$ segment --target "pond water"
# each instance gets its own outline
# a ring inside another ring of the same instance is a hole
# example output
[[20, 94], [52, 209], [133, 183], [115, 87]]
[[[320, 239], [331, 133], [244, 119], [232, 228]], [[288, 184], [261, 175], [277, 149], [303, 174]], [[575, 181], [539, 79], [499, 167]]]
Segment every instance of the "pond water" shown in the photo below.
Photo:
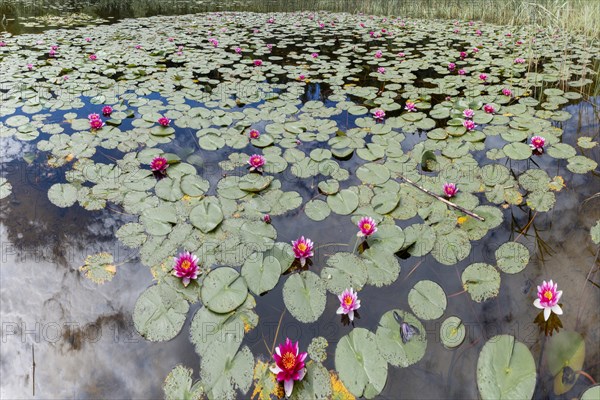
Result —
[[[259, 319], [240, 319], [248, 331], [229, 357], [237, 356], [231, 383], [221, 383], [210, 394], [248, 398], [255, 385], [245, 394], [235, 390], [252, 375], [240, 356], [247, 348], [257, 360], [269, 360], [273, 344], [292, 338], [304, 352], [316, 336], [328, 340], [327, 359], [309, 366], [313, 386], [310, 393], [327, 393], [318, 371], [337, 370], [346, 386], [353, 386], [335, 349], [361, 328], [378, 333], [383, 315], [395, 309], [419, 315], [420, 333], [404, 349], [410, 367], [388, 366], [382, 385], [370, 395], [379, 398], [478, 398], [477, 365], [484, 344], [498, 334], [512, 335], [529, 349], [536, 366], [534, 398], [571, 398], [580, 396], [592, 383], [581, 375], [566, 394], [555, 394], [553, 365], [547, 365], [549, 341], [533, 322], [539, 310], [532, 306], [542, 280], [553, 279], [562, 291], [562, 331], [578, 332], [585, 343], [584, 371], [594, 380], [600, 379], [598, 246], [590, 239], [590, 230], [600, 218], [599, 137], [598, 48], [581, 38], [553, 32], [479, 24], [410, 20], [331, 13], [211, 13], [173, 17], [141, 17], [216, 10], [201, 2], [183, 3], [167, 12], [101, 3], [93, 11], [75, 2], [68, 11], [86, 13], [104, 20], [72, 20], [89, 26], [58, 30], [43, 24], [27, 25], [25, 17], [41, 13], [22, 4], [1, 9], [10, 19], [0, 52], [1, 177], [0, 226], [2, 241], [0, 284], [2, 331], [0, 394], [7, 398], [162, 398], [164, 379], [178, 363], [193, 369], [193, 380], [215, 381], [206, 370], [220, 371], [210, 352], [221, 357], [230, 344], [210, 341], [216, 314], [201, 305], [205, 295], [195, 281], [186, 288], [167, 273], [177, 252], [193, 250], [212, 271], [228, 265], [243, 273], [256, 254], [268, 254], [274, 243], [289, 243], [303, 234], [316, 244], [308, 268], [319, 281], [306, 291], [319, 300], [319, 287], [327, 286], [326, 303], [290, 299], [284, 288], [293, 276], [309, 276], [295, 265], [260, 296], [251, 291], [246, 304], [230, 307]], [[485, 283], [469, 287], [463, 271], [475, 263], [486, 263], [496, 272], [499, 248], [509, 242], [521, 243], [530, 253], [518, 272], [475, 276]], [[146, 322], [135, 302], [157, 282], [177, 298], [172, 303], [162, 300], [176, 329], [172, 334], [158, 306]], [[404, 177], [439, 195], [444, 181], [458, 182], [457, 204], [486, 218], [481, 224], [403, 182]], [[336, 288], [349, 282], [360, 290], [360, 317], [348, 326], [340, 321]], [[427, 317], [441, 306], [408, 299], [412, 288], [423, 280], [436, 282], [446, 294], [440, 316]], [[452, 350], [442, 344], [442, 321], [457, 315], [465, 328], [465, 342]], [[380, 236], [369, 239], [370, 251], [355, 247], [358, 218], [368, 215], [376, 219]], [[248, 180], [246, 162], [251, 153], [265, 154], [267, 183]], [[87, 256], [107, 252], [115, 261], [90, 265], [92, 277], [108, 280], [101, 285], [88, 280], [80, 269]], [[110, 104], [115, 111], [101, 130], [90, 130], [87, 116]], [[148, 163], [161, 154], [173, 161], [160, 181], [150, 174]], [[546, 151], [540, 157], [525, 152], [533, 135], [546, 137]], [[462, 128], [462, 112], [474, 108], [475, 131]], [[199, 220], [192, 212], [207, 202], [202, 197], [218, 202]], [[238, 337], [237, 324], [217, 335]], [[155, 123], [163, 114], [172, 120], [168, 129]], [[261, 131], [260, 140], [248, 140], [250, 127]], [[386, 111], [381, 122], [372, 118], [376, 108]], [[483, 104], [494, 104], [494, 117], [483, 111]], [[417, 112], [404, 110], [409, 99], [416, 104]], [[305, 313], [310, 306], [319, 309], [314, 319]], [[154, 335], [173, 340], [153, 342], [145, 339]], [[51, 45], [58, 45], [55, 57], [48, 56]], [[447, 68], [452, 61], [464, 76]], [[230, 9], [247, 10], [241, 1]], [[270, 213], [271, 227], [260, 219]], [[436, 160], [427, 165], [428, 149]], [[370, 342], [355, 339], [359, 349]], [[285, 257], [276, 256], [283, 272]], [[205, 227], [219, 213], [215, 226]], [[223, 299], [226, 309], [235, 300]]]

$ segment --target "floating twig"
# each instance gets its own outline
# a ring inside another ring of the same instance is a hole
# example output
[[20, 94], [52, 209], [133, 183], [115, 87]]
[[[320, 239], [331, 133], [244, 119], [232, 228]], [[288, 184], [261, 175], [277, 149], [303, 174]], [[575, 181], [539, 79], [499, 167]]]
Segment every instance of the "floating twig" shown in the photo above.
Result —
[[32, 343], [32, 397], [35, 397], [35, 370], [36, 366], [35, 359], [35, 353], [34, 346]]
[[436, 194], [424, 188], [413, 182], [409, 179], [405, 177], [400, 177], [408, 183], [427, 194], [433, 197], [449, 206], [454, 208], [468, 215], [481, 221], [485, 221], [484, 218], [456, 204], [451, 202]]

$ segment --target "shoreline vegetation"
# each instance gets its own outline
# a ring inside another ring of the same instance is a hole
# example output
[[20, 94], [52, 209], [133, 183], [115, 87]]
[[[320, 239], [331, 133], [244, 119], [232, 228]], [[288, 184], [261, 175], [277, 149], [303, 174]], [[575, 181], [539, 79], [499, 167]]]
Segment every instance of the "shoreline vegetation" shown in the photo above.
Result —
[[37, 16], [70, 12], [82, 12], [101, 17], [112, 16], [118, 19], [146, 17], [157, 15], [173, 15], [212, 11], [288, 12], [295, 11], [322, 11], [359, 13], [394, 16], [402, 18], [470, 20], [509, 26], [535, 26], [582, 34], [596, 39], [600, 37], [600, 1], [596, 0], [393, 0], [290, 0], [284, 1], [262, 0], [232, 0], [224, 3], [214, 1], [134, 0], [127, 1], [117, 0], [101, 0], [97, 1], [81, 0], [65, 5], [63, 1], [49, 0], [41, 2], [30, 0], [0, 0], [0, 12], [9, 20], [21, 17]]

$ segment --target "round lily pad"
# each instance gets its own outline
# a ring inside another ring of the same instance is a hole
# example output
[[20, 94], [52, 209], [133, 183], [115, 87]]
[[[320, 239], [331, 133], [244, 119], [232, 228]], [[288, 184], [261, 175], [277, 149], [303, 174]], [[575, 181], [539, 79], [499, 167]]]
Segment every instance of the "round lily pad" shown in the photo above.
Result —
[[215, 229], [223, 220], [224, 216], [218, 201], [216, 197], [206, 197], [195, 207], [190, 211], [190, 221], [194, 226], [202, 231], [202, 232], [207, 233]]
[[465, 338], [466, 334], [466, 329], [461, 319], [455, 316], [450, 316], [444, 320], [440, 328], [440, 337], [443, 345], [447, 348], [454, 348], [460, 346], [463, 342]]
[[77, 200], [77, 188], [71, 184], [66, 183], [66, 184], [57, 183], [50, 187], [48, 193], [48, 197], [51, 202], [55, 205], [59, 207], [64, 208], [72, 206]]
[[203, 304], [212, 311], [219, 313], [226, 313], [234, 310], [242, 304], [243, 304], [248, 294], [248, 288], [244, 279], [237, 271], [229, 267], [223, 267], [212, 270], [203, 281], [201, 296]]
[[363, 328], [355, 328], [347, 335], [341, 338], [336, 348], [335, 355], [335, 368], [347, 389], [355, 396], [369, 399], [373, 398], [382, 391], [387, 380], [387, 363], [381, 354], [376, 343], [375, 335], [371, 332]]
[[295, 318], [301, 322], [307, 323], [316, 321], [324, 311], [326, 302], [326, 294], [325, 283], [314, 273], [310, 271], [304, 271], [300, 273], [291, 275], [286, 281], [283, 288], [283, 299], [286, 307]]
[[536, 382], [536, 368], [534, 359], [529, 350], [524, 344], [516, 341], [514, 337], [509, 335], [499, 335], [489, 339], [480, 352], [477, 365], [477, 384], [481, 398], [487, 400], [531, 399], [533, 395]]
[[[427, 345], [427, 337], [425, 329], [421, 322], [413, 315], [407, 312], [400, 310], [390, 310], [384, 314], [379, 322], [376, 334], [376, 343], [383, 358], [389, 363], [394, 366], [407, 367], [416, 363], [422, 359], [425, 353]], [[401, 325], [395, 317], [394, 312], [398, 314], [403, 322], [409, 325], [412, 329], [417, 328], [413, 332], [413, 336], [409, 338], [405, 337], [403, 341], [401, 332], [402, 328]]]
[[485, 263], [475, 263], [468, 266], [463, 272], [461, 277], [464, 289], [470, 294], [472, 299], [477, 302], [482, 302], [498, 295], [500, 286], [500, 275], [494, 267]]
[[529, 250], [522, 244], [514, 242], [507, 242], [498, 248], [495, 253], [498, 267], [503, 272], [511, 274], [517, 273], [523, 270], [527, 265], [529, 261]]
[[344, 189], [334, 195], [327, 197], [327, 203], [333, 212], [343, 215], [347, 215], [352, 213], [358, 206], [359, 202], [358, 196], [352, 191], [348, 189]]
[[316, 199], [317, 200], [312, 200], [306, 203], [305, 208], [305, 212], [307, 216], [311, 219], [315, 221], [322, 221], [330, 215], [331, 211], [328, 204], [324, 201]]
[[189, 304], [177, 291], [167, 284], [159, 284], [149, 288], [141, 294], [136, 303], [133, 313], [133, 320], [136, 330], [146, 339], [152, 341], [163, 341], [172, 339], [179, 333], [186, 319], [186, 316], [189, 309]]
[[447, 305], [447, 301], [445, 293], [441, 286], [434, 282], [429, 280], [418, 281], [408, 294], [408, 301], [411, 308], [418, 317], [425, 320], [432, 320], [440, 318], [443, 314]]
[[255, 294], [260, 295], [274, 288], [279, 280], [281, 273], [281, 267], [279, 261], [276, 257], [263, 257], [263, 253], [255, 253], [247, 258], [241, 270], [241, 274], [244, 278], [250, 290]]

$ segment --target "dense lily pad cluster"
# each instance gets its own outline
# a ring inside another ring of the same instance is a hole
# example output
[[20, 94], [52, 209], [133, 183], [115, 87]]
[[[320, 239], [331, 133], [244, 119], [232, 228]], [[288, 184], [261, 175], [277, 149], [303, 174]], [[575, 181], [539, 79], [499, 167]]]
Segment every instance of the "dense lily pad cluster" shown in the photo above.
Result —
[[[190, 338], [201, 358], [200, 383], [193, 386], [188, 369], [178, 367], [169, 375], [165, 387], [169, 397], [181, 393], [228, 399], [249, 391], [253, 381], [262, 394], [276, 393], [278, 387], [264, 360], [257, 360], [242, 338], [260, 322], [254, 310], [257, 297], [283, 283], [283, 302], [291, 314], [302, 323], [318, 321], [328, 303], [348, 289], [395, 284], [400, 274], [399, 253], [417, 258], [430, 254], [442, 265], [453, 265], [469, 256], [472, 244], [503, 223], [503, 207], [518, 205], [542, 212], [551, 210], [564, 182], [533, 162], [532, 138], [543, 138], [545, 151], [539, 156], [565, 163], [571, 172], [585, 174], [598, 166], [585, 152], [597, 145], [590, 138], [578, 140], [578, 148], [562, 142], [559, 124], [571, 115], [560, 106], [582, 98], [582, 89], [593, 82], [592, 55], [599, 49], [581, 40], [569, 43], [570, 57], [557, 62], [557, 43], [568, 39], [522, 28], [507, 36], [505, 27], [464, 23], [460, 30], [450, 23], [414, 21], [336, 14], [279, 14], [270, 19], [261, 14], [223, 13], [123, 21], [112, 27], [99, 26], [90, 34], [85, 30], [59, 30], [50, 35], [5, 37], [0, 52], [1, 136], [36, 142], [39, 150], [47, 152], [49, 165], [66, 168], [66, 183], [53, 184], [47, 196], [58, 207], [80, 206], [95, 211], [112, 204], [134, 218], [115, 233], [126, 246], [139, 249], [140, 261], [150, 268], [157, 282], [139, 297], [133, 316], [137, 330], [149, 340], [169, 340], [180, 332], [192, 303], [203, 303], [191, 321]], [[442, 318], [449, 300], [440, 284], [426, 279], [399, 294], [407, 298], [412, 312], [396, 309], [385, 312], [375, 333], [358, 326], [340, 340], [335, 349], [335, 366], [342, 384], [323, 365], [324, 357], [310, 357], [302, 381], [294, 385], [293, 398], [323, 398], [337, 390], [371, 398], [380, 393], [386, 384], [388, 366], [408, 367], [423, 358], [427, 344], [422, 321]], [[323, 264], [289, 270], [297, 257], [303, 266], [310, 256], [278, 238], [276, 226], [267, 222], [300, 212], [313, 221], [325, 221], [332, 213], [350, 218], [365, 238], [361, 247], [331, 254]], [[527, 265], [530, 255], [524, 245], [510, 242], [496, 250], [496, 265], [474, 262], [461, 273], [462, 285], [474, 301], [482, 302], [499, 294], [500, 272], [517, 273]], [[497, 388], [485, 364], [515, 344], [504, 338], [499, 344], [486, 346], [478, 371], [484, 397]], [[193, 279], [182, 284], [183, 272], [173, 275], [173, 257], [185, 249], [198, 257]], [[112, 259], [87, 260], [84, 272], [99, 281], [112, 278]], [[446, 347], [460, 346], [465, 334], [459, 318], [444, 321]], [[481, 217], [471, 218], [406, 182], [405, 178]], [[10, 184], [2, 178], [0, 196], [10, 196]], [[162, 160], [161, 180], [153, 173], [155, 160]], [[512, 162], [529, 167], [514, 173]], [[368, 312], [368, 300], [363, 297], [361, 311]], [[51, 58], [47, 54], [49, 45], [58, 48]]]

